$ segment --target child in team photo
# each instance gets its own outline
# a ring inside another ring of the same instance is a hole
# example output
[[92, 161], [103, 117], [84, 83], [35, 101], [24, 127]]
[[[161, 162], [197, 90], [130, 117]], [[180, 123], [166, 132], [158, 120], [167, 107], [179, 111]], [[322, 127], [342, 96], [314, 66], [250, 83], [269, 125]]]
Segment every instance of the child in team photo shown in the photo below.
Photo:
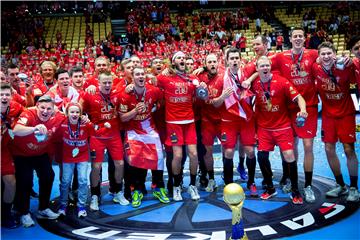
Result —
[[78, 179], [73, 179], [78, 181], [78, 199], [77, 203], [78, 211], [78, 217], [86, 217], [87, 213], [85, 207], [88, 194], [88, 182], [87, 178], [88, 174], [89, 148], [89, 138], [95, 130], [92, 122], [84, 123], [81, 121], [82, 109], [79, 103], [69, 103], [66, 108], [65, 115], [66, 113], [67, 119], [61, 125], [55, 138], [57, 142], [62, 142], [62, 155], [60, 159], [62, 159], [62, 165], [61, 163], [62, 170], [60, 188], [60, 207], [57, 214], [66, 215], [66, 211], [70, 184], [73, 178], [74, 169], [76, 166], [78, 173]]

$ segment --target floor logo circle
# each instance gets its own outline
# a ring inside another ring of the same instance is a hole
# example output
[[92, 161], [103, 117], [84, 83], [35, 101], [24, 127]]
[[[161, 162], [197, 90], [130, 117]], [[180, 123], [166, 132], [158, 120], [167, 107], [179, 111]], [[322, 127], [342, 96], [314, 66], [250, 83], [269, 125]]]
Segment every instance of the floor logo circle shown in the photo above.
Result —
[[[163, 204], [153, 198], [151, 193], [144, 197], [142, 205], [135, 209], [130, 206], [123, 206], [113, 203], [109, 195], [104, 192], [102, 203], [98, 212], [88, 211], [88, 218], [78, 219], [75, 208], [70, 208], [66, 217], [52, 221], [39, 220], [40, 225], [47, 230], [63, 237], [73, 239], [201, 239], [228, 239], [231, 233], [231, 211], [222, 199], [223, 186], [219, 186], [217, 192], [211, 193], [200, 191], [201, 201], [192, 201], [187, 193], [183, 193], [184, 201], [180, 202], [173, 201], [168, 204]], [[274, 183], [277, 187], [278, 195], [268, 200], [262, 200], [258, 198], [251, 198], [248, 191], [245, 192], [247, 196], [243, 208], [243, 214], [245, 230], [250, 239], [271, 239], [295, 235], [327, 226], [349, 216], [357, 210], [359, 205], [346, 202], [345, 197], [332, 199], [326, 198], [324, 193], [334, 185], [333, 181], [323, 177], [313, 176], [313, 188], [316, 198], [316, 202], [311, 204], [296, 205], [292, 204], [288, 194], [283, 194], [277, 185], [281, 175], [275, 170], [274, 175]], [[261, 175], [257, 173], [256, 184], [261, 187]], [[299, 175], [299, 186], [303, 186], [304, 180], [303, 175]], [[246, 183], [240, 183], [243, 187], [246, 191]], [[58, 204], [54, 201], [54, 210]]]

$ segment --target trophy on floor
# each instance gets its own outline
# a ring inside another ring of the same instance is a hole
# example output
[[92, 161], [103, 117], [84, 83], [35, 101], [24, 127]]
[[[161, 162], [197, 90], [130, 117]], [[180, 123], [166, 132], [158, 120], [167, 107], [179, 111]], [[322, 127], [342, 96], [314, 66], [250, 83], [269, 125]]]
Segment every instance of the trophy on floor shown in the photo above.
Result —
[[242, 216], [242, 209], [245, 198], [245, 194], [242, 187], [238, 184], [234, 183], [229, 183], [231, 184], [226, 185], [224, 189], [223, 196], [224, 202], [229, 206], [232, 211], [232, 234], [230, 238], [230, 240], [248, 240], [248, 238], [244, 230], [244, 228]]

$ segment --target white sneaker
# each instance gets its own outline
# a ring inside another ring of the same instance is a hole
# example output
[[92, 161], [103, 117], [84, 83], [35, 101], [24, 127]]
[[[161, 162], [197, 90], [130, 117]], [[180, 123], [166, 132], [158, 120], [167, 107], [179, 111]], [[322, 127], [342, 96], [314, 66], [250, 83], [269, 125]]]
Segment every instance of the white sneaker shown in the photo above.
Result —
[[64, 205], [62, 205], [59, 209], [57, 213], [60, 217], [60, 215], [66, 216], [66, 206]]
[[90, 207], [90, 209], [94, 211], [98, 211], [99, 209], [99, 204], [98, 197], [97, 195], [93, 195], [91, 198]]
[[308, 186], [305, 188], [304, 187], [304, 192], [305, 200], [306, 202], [311, 203], [315, 202], [315, 196], [311, 186], [310, 185]]
[[216, 181], [214, 179], [210, 179], [206, 188], [205, 189], [206, 192], [214, 192], [214, 191], [217, 187]]
[[42, 219], [57, 219], [59, 216], [59, 214], [53, 212], [51, 209], [48, 208], [44, 210], [39, 210], [37, 216], [37, 218]]
[[79, 219], [81, 217], [86, 217], [87, 215], [87, 213], [85, 207], [78, 207], [78, 215]]
[[354, 187], [350, 187], [348, 196], [347, 196], [346, 200], [349, 201], [354, 202], [358, 202], [359, 200], [359, 193], [358, 189], [357, 189]]
[[281, 188], [283, 192], [284, 193], [286, 194], [292, 192], [292, 187], [290, 182], [288, 181], [285, 183], [287, 184], [281, 185]]
[[174, 185], [173, 190], [173, 200], [176, 201], [182, 201], [183, 199], [181, 195], [181, 189], [180, 185], [179, 187], [175, 187]]
[[28, 215], [22, 215], [20, 219], [21, 223], [24, 226], [22, 227], [27, 227], [25, 228], [35, 226], [35, 223], [31, 217], [30, 213], [26, 214]]
[[336, 187], [327, 192], [326, 191], [326, 196], [329, 197], [339, 197], [339, 196], [347, 194], [349, 190], [348, 189], [346, 186], [342, 187], [338, 184], [336, 184]]
[[124, 196], [124, 195], [123, 191], [121, 191], [119, 192], [114, 195], [113, 202], [118, 203], [121, 205], [126, 206], [124, 205], [129, 205], [130, 203]]
[[200, 199], [200, 198], [197, 187], [192, 185], [191, 184], [188, 188], [188, 192], [191, 196], [191, 199], [195, 201]]

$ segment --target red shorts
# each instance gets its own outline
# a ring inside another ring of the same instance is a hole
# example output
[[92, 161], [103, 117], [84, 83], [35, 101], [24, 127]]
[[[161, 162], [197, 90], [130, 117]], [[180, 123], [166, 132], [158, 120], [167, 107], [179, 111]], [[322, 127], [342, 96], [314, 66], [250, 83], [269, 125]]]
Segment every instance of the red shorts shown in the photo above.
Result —
[[103, 162], [104, 158], [104, 150], [107, 149], [107, 150], [114, 161], [123, 161], [123, 156], [124, 152], [123, 145], [121, 140], [120, 133], [119, 136], [115, 136], [111, 138], [107, 139], [102, 139], [96, 138], [92, 136], [90, 139], [90, 151], [93, 153], [95, 150], [95, 158], [92, 157], [92, 161], [95, 162]]
[[221, 137], [221, 120], [217, 121], [208, 121], [202, 120], [201, 125], [201, 129], [202, 143], [206, 146], [211, 146], [215, 143], [214, 142], [215, 137], [218, 137], [219, 141]]
[[255, 119], [254, 117], [249, 121], [244, 120], [236, 121], [222, 121], [221, 124], [221, 139], [222, 146], [226, 149], [231, 149], [235, 148], [237, 141], [238, 134], [240, 143], [244, 146], [254, 146], [256, 142], [255, 135]]
[[278, 146], [282, 152], [288, 150], [293, 150], [294, 148], [294, 142], [293, 131], [291, 127], [288, 128], [279, 130], [267, 130], [262, 128], [258, 128], [257, 130], [257, 134], [259, 143], [258, 147], [258, 151], [273, 151], [276, 144]]
[[296, 121], [298, 110], [291, 110], [290, 113], [292, 127], [294, 131], [294, 135], [300, 138], [314, 138], [316, 135], [317, 129], [318, 115], [318, 111], [317, 107], [308, 107], [306, 108], [308, 115], [307, 119], [306, 117], [305, 125], [302, 127], [297, 127], [296, 122]]
[[14, 175], [15, 173], [15, 169], [12, 157], [8, 148], [6, 147], [2, 147], [1, 152], [1, 174], [2, 176], [9, 175]]
[[328, 143], [335, 143], [339, 140], [342, 143], [353, 143], [356, 141], [356, 137], [355, 130], [356, 126], [355, 119], [355, 115], [348, 115], [341, 118], [331, 118], [323, 115], [322, 118], [322, 128], [321, 133], [322, 141]]
[[166, 125], [167, 135], [165, 144], [169, 146], [175, 146], [188, 145], [197, 144], [197, 140], [195, 123], [193, 121], [192, 123], [186, 124], [178, 124], [166, 123]]

